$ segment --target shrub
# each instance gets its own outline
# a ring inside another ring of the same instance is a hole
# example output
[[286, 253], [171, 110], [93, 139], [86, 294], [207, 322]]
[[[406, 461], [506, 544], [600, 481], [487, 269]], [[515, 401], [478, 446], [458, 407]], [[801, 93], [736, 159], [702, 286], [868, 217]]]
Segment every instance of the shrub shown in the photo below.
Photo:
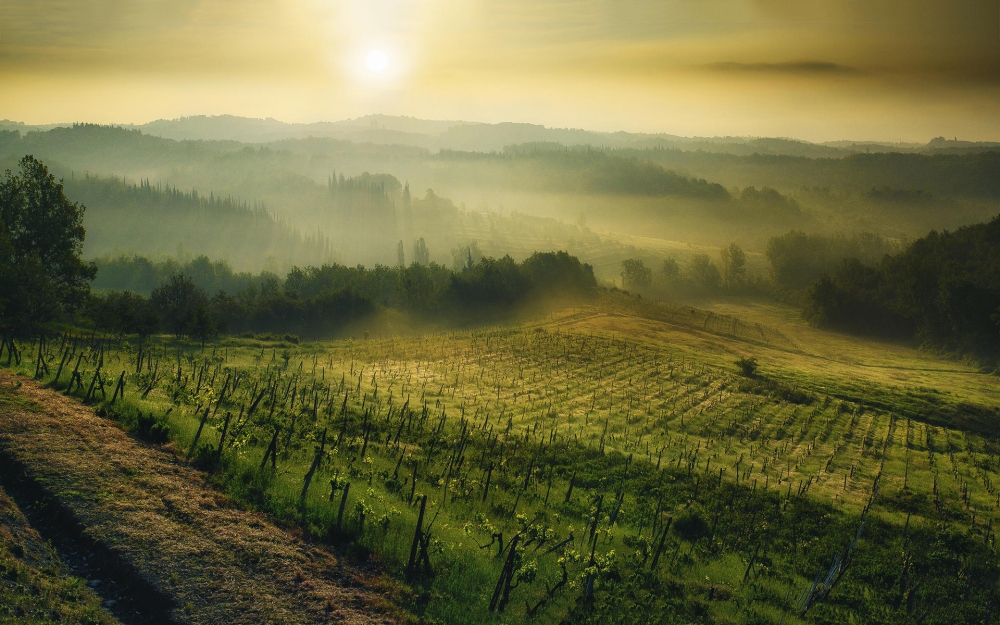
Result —
[[755, 357], [743, 357], [737, 360], [736, 364], [743, 376], [750, 378], [755, 377], [758, 369], [758, 362]]

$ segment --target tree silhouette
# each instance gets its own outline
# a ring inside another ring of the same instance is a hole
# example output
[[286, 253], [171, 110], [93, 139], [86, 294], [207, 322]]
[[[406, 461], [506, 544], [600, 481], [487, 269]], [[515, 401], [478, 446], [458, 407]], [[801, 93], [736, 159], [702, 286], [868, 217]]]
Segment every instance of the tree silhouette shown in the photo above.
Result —
[[680, 279], [680, 266], [676, 259], [671, 256], [663, 261], [661, 269], [661, 274], [664, 280], [668, 283], [673, 283]]
[[204, 291], [195, 285], [192, 279], [182, 274], [171, 275], [169, 282], [153, 291], [150, 299], [160, 312], [165, 328], [179, 337], [186, 334], [204, 337], [214, 332], [214, 324], [210, 327], [205, 319], [208, 314], [208, 298]]
[[755, 377], [758, 369], [758, 362], [756, 358], [751, 356], [752, 357], [742, 357], [736, 361], [736, 364], [743, 376], [750, 378]]
[[215, 335], [217, 331], [217, 327], [214, 319], [208, 309], [207, 305], [199, 305], [193, 311], [187, 327], [187, 331], [189, 335], [199, 338], [203, 347], [208, 337]]
[[644, 263], [641, 259], [627, 259], [622, 262], [622, 268], [621, 275], [623, 287], [628, 290], [641, 290], [649, 288], [652, 282], [652, 270], [646, 267]]
[[85, 207], [69, 200], [63, 192], [63, 187], [41, 162], [29, 155], [20, 160], [17, 175], [8, 170], [0, 181], [0, 323], [19, 332], [32, 330], [82, 303], [96, 274], [95, 266], [83, 262], [81, 255], [85, 232], [82, 222]]
[[424, 238], [421, 237], [414, 242], [413, 262], [425, 266], [429, 265], [429, 253]]
[[739, 287], [746, 283], [746, 257], [744, 252], [740, 246], [735, 243], [732, 243], [720, 251], [722, 263], [722, 280], [726, 287]]
[[691, 279], [697, 285], [704, 288], [714, 289], [720, 285], [721, 277], [718, 269], [707, 254], [697, 254], [692, 259], [690, 270]]

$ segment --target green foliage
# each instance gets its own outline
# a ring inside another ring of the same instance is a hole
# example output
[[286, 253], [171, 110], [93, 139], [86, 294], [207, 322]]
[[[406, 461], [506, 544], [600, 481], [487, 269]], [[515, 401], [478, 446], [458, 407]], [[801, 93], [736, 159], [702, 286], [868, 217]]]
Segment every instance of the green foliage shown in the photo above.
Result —
[[84, 175], [65, 180], [66, 194], [87, 205], [88, 236], [85, 251], [88, 257], [102, 256], [122, 249], [139, 251], [147, 255], [176, 254], [180, 246], [186, 253], [223, 255], [238, 266], [257, 266], [263, 258], [279, 257], [303, 263], [325, 262], [330, 256], [330, 239], [315, 233], [303, 234], [291, 225], [275, 216], [262, 201], [247, 202], [231, 196], [219, 196], [212, 193], [202, 194], [195, 190], [186, 191], [144, 179], [134, 182], [118, 177], [107, 178]]
[[258, 274], [234, 271], [227, 261], [213, 261], [203, 254], [183, 263], [170, 258], [157, 263], [144, 256], [123, 254], [118, 256], [102, 256], [95, 260], [98, 270], [93, 283], [94, 289], [128, 291], [146, 296], [157, 288], [167, 283], [173, 275], [184, 274], [199, 288], [208, 293], [226, 292], [234, 293], [254, 287], [258, 292], [271, 293], [279, 291], [281, 281], [278, 276], [268, 271], [263, 271]]
[[209, 328], [207, 321], [209, 300], [204, 291], [196, 286], [190, 278], [182, 274], [170, 276], [169, 282], [153, 291], [150, 297], [150, 301], [160, 313], [164, 327], [176, 336], [189, 335], [198, 335]]
[[160, 444], [167, 442], [169, 439], [169, 425], [161, 418], [156, 417], [152, 412], [146, 413], [138, 411], [135, 422], [135, 433], [141, 438], [151, 443]]
[[744, 392], [773, 398], [799, 405], [810, 405], [816, 400], [815, 396], [808, 392], [776, 380], [759, 376], [755, 376], [742, 381], [739, 385], [739, 389]]
[[423, 237], [421, 237], [415, 241], [413, 247], [413, 263], [422, 266], [426, 266], [430, 265], [429, 254], [426, 243]]
[[738, 288], [743, 286], [747, 281], [746, 257], [742, 248], [735, 243], [731, 244], [719, 251], [722, 263], [721, 280], [722, 284], [729, 288]]
[[[413, 609], [421, 617], [449, 623], [522, 622], [532, 609], [539, 622], [595, 623], [842, 622], [902, 623], [927, 611], [927, 622], [983, 623], [986, 613], [978, 607], [996, 600], [995, 580], [1000, 562], [988, 545], [996, 450], [993, 439], [955, 430], [959, 414], [977, 410], [940, 396], [940, 427], [924, 427], [932, 400], [909, 404], [880, 385], [861, 398], [844, 397], [851, 385], [801, 373], [801, 388], [786, 381], [780, 363], [769, 362], [773, 377], [739, 378], [725, 355], [577, 330], [495, 327], [428, 336], [261, 346], [259, 342], [225, 339], [225, 351], [157, 337], [143, 347], [143, 374], [126, 377], [128, 399], [100, 409], [139, 434], [154, 405], [180, 449], [196, 448], [191, 458], [236, 500], [341, 546], [346, 558], [376, 558], [384, 570], [413, 585]], [[109, 339], [47, 342], [51, 362], [70, 346], [84, 354], [82, 395], [100, 358], [130, 369], [135, 347]], [[832, 592], [803, 615], [797, 599], [860, 534], [853, 560]], [[402, 574], [413, 541], [417, 510], [423, 494], [428, 496], [424, 528], [432, 571], [409, 577]], [[498, 584], [514, 535], [520, 536], [509, 567], [511, 600], [504, 614], [488, 613], [489, 590]], [[862, 528], [858, 514], [883, 466], [882, 491]], [[261, 460], [277, 427], [277, 471]], [[137, 398], [157, 367], [162, 381], [145, 402]], [[216, 402], [196, 446], [192, 444], [207, 402]], [[233, 414], [221, 455], [217, 453], [224, 413]], [[303, 478], [318, 459], [316, 474], [304, 499]], [[348, 482], [351, 488], [338, 529], [338, 510]], [[315, 455], [325, 430], [326, 452]], [[598, 365], [615, 362], [614, 373]]]
[[773, 279], [780, 288], [800, 291], [806, 289], [822, 276], [830, 273], [846, 259], [856, 259], [864, 265], [873, 265], [886, 255], [899, 249], [894, 243], [878, 235], [869, 233], [859, 233], [851, 236], [839, 235], [831, 237], [817, 234], [809, 235], [801, 231], [794, 231], [771, 239], [768, 244], [766, 254], [771, 266]]
[[722, 278], [717, 266], [712, 262], [710, 257], [705, 253], [693, 255], [688, 271], [691, 280], [697, 288], [710, 290], [718, 288], [721, 284]]
[[759, 190], [752, 185], [743, 189], [739, 197], [740, 203], [747, 209], [757, 215], [766, 215], [774, 217], [795, 217], [801, 215], [801, 210], [797, 202], [793, 199], [785, 196], [776, 190], [765, 186]]
[[699, 599], [688, 594], [682, 581], [672, 577], [663, 578], [653, 573], [637, 570], [626, 575], [613, 587], [608, 590], [598, 589], [592, 602], [580, 598], [564, 622], [586, 625], [677, 625], [708, 624], [713, 622], [708, 605]]
[[672, 526], [672, 530], [677, 536], [686, 541], [691, 542], [695, 542], [708, 535], [709, 531], [709, 525], [701, 515], [696, 511], [688, 511], [678, 516], [674, 521]]
[[458, 247], [452, 250], [452, 270], [457, 273], [467, 271], [473, 268], [476, 264], [482, 260], [483, 254], [474, 240], [471, 244]]
[[[415, 262], [407, 267], [376, 266], [370, 269], [332, 264], [291, 269], [283, 281], [264, 271], [259, 276], [233, 273], [227, 264], [201, 257], [183, 266], [171, 261], [155, 264], [142, 257], [122, 257], [108, 261], [109, 270], [106, 276], [103, 262], [99, 274], [102, 287], [149, 286], [152, 280], [164, 280], [154, 288], [149, 300], [130, 293], [111, 291], [90, 298], [89, 317], [102, 329], [117, 333], [134, 332], [141, 335], [160, 325], [177, 336], [193, 336], [203, 340], [217, 332], [293, 334], [311, 336], [331, 335], [350, 323], [372, 315], [379, 306], [457, 321], [504, 316], [529, 299], [562, 296], [578, 297], [591, 295], [597, 286], [592, 267], [563, 251], [535, 254], [519, 264], [508, 256], [500, 259], [484, 258], [457, 273], [433, 263], [426, 267]], [[206, 287], [221, 287], [209, 300]], [[225, 286], [241, 287], [233, 296], [224, 290]]]
[[675, 258], [669, 257], [663, 261], [660, 272], [663, 280], [669, 284], [675, 282], [680, 279], [681, 273], [681, 269], [679, 264]]
[[101, 295], [88, 298], [86, 314], [98, 326], [117, 336], [133, 334], [145, 338], [159, 329], [159, 313], [149, 299], [128, 291], [110, 291]]
[[57, 622], [73, 625], [112, 625], [117, 622], [101, 607], [99, 598], [86, 588], [82, 579], [72, 576], [60, 562], [51, 546], [46, 545], [35, 548], [45, 552], [44, 558], [48, 562], [41, 565], [26, 561], [26, 546], [14, 540], [23, 540], [23, 528], [19, 528], [16, 537], [5, 531], [5, 536], [0, 537], [0, 624], [41, 625]]
[[592, 291], [596, 286], [596, 281], [592, 267], [565, 251], [533, 254], [521, 263], [521, 269], [538, 293], [563, 295], [586, 294]]
[[634, 291], [642, 291], [649, 288], [652, 283], [652, 270], [645, 266], [644, 262], [640, 259], [627, 259], [621, 262], [622, 267], [621, 276], [623, 288]]
[[0, 323], [17, 331], [32, 330], [81, 304], [89, 289], [89, 284], [96, 271], [94, 267], [83, 262], [81, 256], [85, 232], [82, 224], [84, 207], [69, 200], [63, 192], [63, 187], [42, 163], [30, 156], [20, 159], [17, 175], [8, 170], [0, 181]]
[[752, 357], [742, 357], [736, 361], [736, 364], [741, 373], [744, 377], [751, 378], [755, 377], [758, 369], [758, 362], [756, 358], [751, 356]]
[[934, 232], [914, 242], [899, 254], [885, 257], [877, 266], [867, 267], [855, 260], [846, 261], [830, 276], [815, 283], [809, 293], [807, 315], [820, 325], [891, 337], [913, 336], [933, 348], [975, 356], [989, 362], [996, 362], [1000, 353], [1000, 216], [988, 223], [965, 227], [953, 232]]

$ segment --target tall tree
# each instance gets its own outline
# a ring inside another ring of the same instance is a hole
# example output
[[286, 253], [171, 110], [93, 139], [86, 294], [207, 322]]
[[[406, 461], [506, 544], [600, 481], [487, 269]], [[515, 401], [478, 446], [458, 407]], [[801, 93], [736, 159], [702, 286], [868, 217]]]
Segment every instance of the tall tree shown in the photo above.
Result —
[[640, 259], [627, 259], [622, 262], [622, 268], [621, 275], [623, 287], [628, 290], [633, 290], [640, 291], [649, 288], [652, 282], [652, 270], [645, 266], [644, 262]]
[[689, 271], [691, 279], [696, 285], [702, 288], [711, 289], [717, 288], [721, 282], [721, 276], [717, 267], [711, 260], [708, 254], [701, 253], [693, 256], [689, 267]]
[[680, 279], [681, 271], [680, 266], [676, 259], [672, 257], [669, 257], [664, 260], [661, 269], [661, 275], [664, 281], [668, 283], [675, 283]]
[[150, 298], [159, 313], [165, 328], [179, 337], [185, 334], [203, 337], [214, 332], [214, 326], [209, 326], [206, 320], [209, 303], [206, 293], [201, 289], [188, 277], [182, 274], [171, 275], [169, 282], [153, 291]]
[[721, 249], [720, 254], [722, 262], [722, 280], [726, 287], [738, 287], [742, 285], [746, 282], [746, 257], [744, 252], [740, 246], [734, 242], [728, 246]]
[[83, 262], [81, 255], [85, 232], [82, 221], [85, 208], [65, 197], [62, 182], [55, 179], [44, 164], [29, 155], [20, 160], [17, 174], [7, 170], [0, 181], [0, 323], [19, 332], [31, 331], [82, 303], [96, 274], [96, 266]]
[[425, 266], [429, 265], [429, 253], [424, 238], [420, 237], [414, 244], [413, 262]]

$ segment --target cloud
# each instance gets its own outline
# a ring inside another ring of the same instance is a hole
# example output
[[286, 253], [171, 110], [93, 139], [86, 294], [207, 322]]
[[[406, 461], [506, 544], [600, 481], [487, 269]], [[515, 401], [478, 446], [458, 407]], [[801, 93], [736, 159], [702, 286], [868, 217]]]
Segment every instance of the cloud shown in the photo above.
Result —
[[707, 69], [720, 72], [813, 75], [848, 74], [858, 73], [859, 69], [852, 67], [832, 62], [818, 61], [794, 61], [796, 62], [763, 63], [718, 62], [702, 66]]
[[281, 0], [150, 0], [131, 2], [127, 0], [9, 0], [0, 19], [0, 73], [59, 74], [182, 74], [193, 76], [273, 75], [306, 74], [317, 65], [316, 25], [305, 19], [295, 3], [285, 3]]

